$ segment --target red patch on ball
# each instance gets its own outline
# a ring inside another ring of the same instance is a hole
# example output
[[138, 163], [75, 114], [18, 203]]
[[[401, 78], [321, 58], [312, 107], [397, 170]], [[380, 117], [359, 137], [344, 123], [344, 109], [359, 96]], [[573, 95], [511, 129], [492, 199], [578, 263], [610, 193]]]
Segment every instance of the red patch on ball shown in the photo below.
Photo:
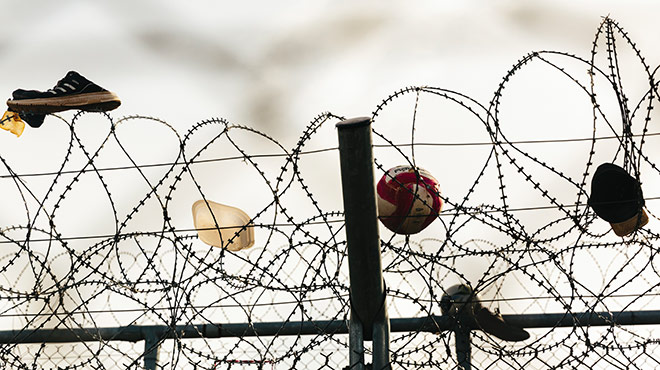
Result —
[[417, 167], [417, 174], [413, 166], [397, 166], [387, 171], [378, 182], [377, 189], [378, 216], [380, 220], [387, 228], [395, 233], [407, 235], [420, 232], [436, 219], [442, 208], [443, 202], [439, 195], [440, 193], [438, 181], [426, 170]]

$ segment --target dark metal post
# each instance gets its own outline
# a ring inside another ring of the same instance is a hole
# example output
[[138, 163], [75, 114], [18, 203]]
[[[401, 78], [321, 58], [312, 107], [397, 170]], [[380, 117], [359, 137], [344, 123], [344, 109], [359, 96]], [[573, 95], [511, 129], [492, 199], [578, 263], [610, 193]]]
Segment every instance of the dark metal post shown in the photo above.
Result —
[[[348, 254], [351, 304], [351, 320], [359, 320], [363, 331], [363, 340], [373, 340], [373, 369], [390, 369], [389, 344], [389, 321], [386, 308], [385, 290], [382, 272], [375, 186], [374, 177], [371, 132], [371, 118], [362, 117], [342, 121], [337, 124], [339, 143], [339, 148]], [[351, 353], [358, 349], [357, 344], [351, 348]], [[351, 329], [359, 326], [350, 324]], [[353, 334], [348, 338], [353, 338]]]
[[145, 340], [144, 349], [144, 360], [145, 370], [156, 370], [157, 366], [159, 350], [159, 339], [158, 335], [155, 330], [146, 329], [144, 333]]
[[471, 353], [470, 332], [470, 328], [459, 324], [457, 328], [454, 330], [455, 338], [455, 345], [457, 361], [459, 369], [467, 370], [471, 370]]
[[356, 319], [354, 314], [352, 312], [349, 324], [349, 368], [353, 370], [365, 370], [364, 353], [364, 336], [362, 324], [359, 320]]

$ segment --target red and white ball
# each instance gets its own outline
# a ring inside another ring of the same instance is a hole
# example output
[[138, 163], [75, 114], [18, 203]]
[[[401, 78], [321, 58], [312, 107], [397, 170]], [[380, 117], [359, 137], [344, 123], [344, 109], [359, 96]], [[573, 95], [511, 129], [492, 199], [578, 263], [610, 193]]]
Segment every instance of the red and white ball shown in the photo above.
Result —
[[439, 195], [440, 191], [438, 181], [426, 170], [417, 167], [417, 174], [413, 166], [397, 166], [387, 171], [377, 183], [377, 193], [378, 215], [381, 222], [389, 229], [398, 234], [414, 234], [420, 232], [436, 219], [442, 208], [443, 203]]

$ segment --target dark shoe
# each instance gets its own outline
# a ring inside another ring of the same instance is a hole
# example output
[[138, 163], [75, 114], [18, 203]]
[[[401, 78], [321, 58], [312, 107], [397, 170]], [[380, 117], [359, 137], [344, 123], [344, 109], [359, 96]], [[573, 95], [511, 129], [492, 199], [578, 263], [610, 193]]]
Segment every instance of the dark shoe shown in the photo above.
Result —
[[33, 126], [25, 117], [25, 113], [37, 114], [32, 121], [39, 127], [43, 121], [43, 116], [39, 122], [39, 114], [45, 114], [74, 109], [78, 109], [86, 111], [108, 111], [117, 108], [121, 103], [118, 97], [113, 93], [104, 89], [90, 81], [75, 71], [70, 71], [64, 78], [59, 81], [56, 86], [49, 90], [45, 91], [17, 89], [12, 94], [13, 99], [7, 101], [7, 105], [11, 110], [18, 111], [29, 124]]
[[468, 325], [472, 323], [476, 323], [478, 327], [485, 332], [495, 336], [500, 339], [508, 341], [524, 341], [530, 337], [529, 333], [522, 328], [507, 323], [498, 312], [492, 312], [487, 308], [483, 306], [478, 296], [468, 284], [458, 284], [452, 286], [446, 290], [441, 299], [440, 306], [441, 312], [446, 315], [462, 321]]
[[[32, 127], [36, 128], [40, 127], [43, 123], [46, 114], [40, 113], [32, 113], [25, 111], [20, 114], [22, 119]], [[12, 96], [14, 100], [29, 99], [29, 95], [26, 99], [25, 94], [23, 94], [26, 90], [19, 89], [13, 92]]]
[[503, 340], [510, 341], [523, 341], [529, 338], [530, 334], [522, 328], [517, 327], [505, 322], [501, 315], [498, 313], [494, 313], [484, 307], [480, 307], [475, 314], [476, 321], [482, 330]]
[[38, 128], [42, 125], [45, 118], [45, 114], [22, 112], [20, 116], [24, 122], [29, 123], [27, 124], [34, 128]]

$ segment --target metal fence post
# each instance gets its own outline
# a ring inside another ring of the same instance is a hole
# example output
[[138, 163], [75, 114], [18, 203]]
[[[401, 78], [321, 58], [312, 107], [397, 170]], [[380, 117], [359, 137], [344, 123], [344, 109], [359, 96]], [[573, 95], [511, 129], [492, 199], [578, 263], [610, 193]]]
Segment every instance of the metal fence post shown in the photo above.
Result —
[[159, 349], [159, 337], [154, 329], [149, 328], [144, 331], [145, 342], [144, 345], [144, 364], [145, 370], [156, 370], [157, 368]]
[[364, 337], [362, 324], [352, 312], [349, 324], [349, 368], [355, 370], [364, 370], [364, 342], [363, 344]]
[[462, 324], [459, 324], [454, 331], [455, 337], [455, 346], [457, 361], [459, 369], [467, 370], [471, 370], [471, 349], [470, 332], [470, 328]]
[[[362, 325], [350, 325], [351, 329], [362, 327], [362, 338], [357, 337], [359, 333], [351, 332], [348, 337], [354, 339], [350, 343], [351, 356], [361, 350], [363, 340], [373, 340], [373, 369], [391, 369], [389, 349], [389, 321], [386, 308], [385, 286], [382, 274], [382, 270], [374, 177], [371, 131], [371, 118], [361, 117], [342, 121], [336, 125], [338, 131], [340, 160], [349, 268], [351, 311], [351, 321], [358, 320]], [[354, 359], [358, 359], [357, 355], [351, 358], [351, 366]], [[355, 369], [362, 369], [359, 364]]]

